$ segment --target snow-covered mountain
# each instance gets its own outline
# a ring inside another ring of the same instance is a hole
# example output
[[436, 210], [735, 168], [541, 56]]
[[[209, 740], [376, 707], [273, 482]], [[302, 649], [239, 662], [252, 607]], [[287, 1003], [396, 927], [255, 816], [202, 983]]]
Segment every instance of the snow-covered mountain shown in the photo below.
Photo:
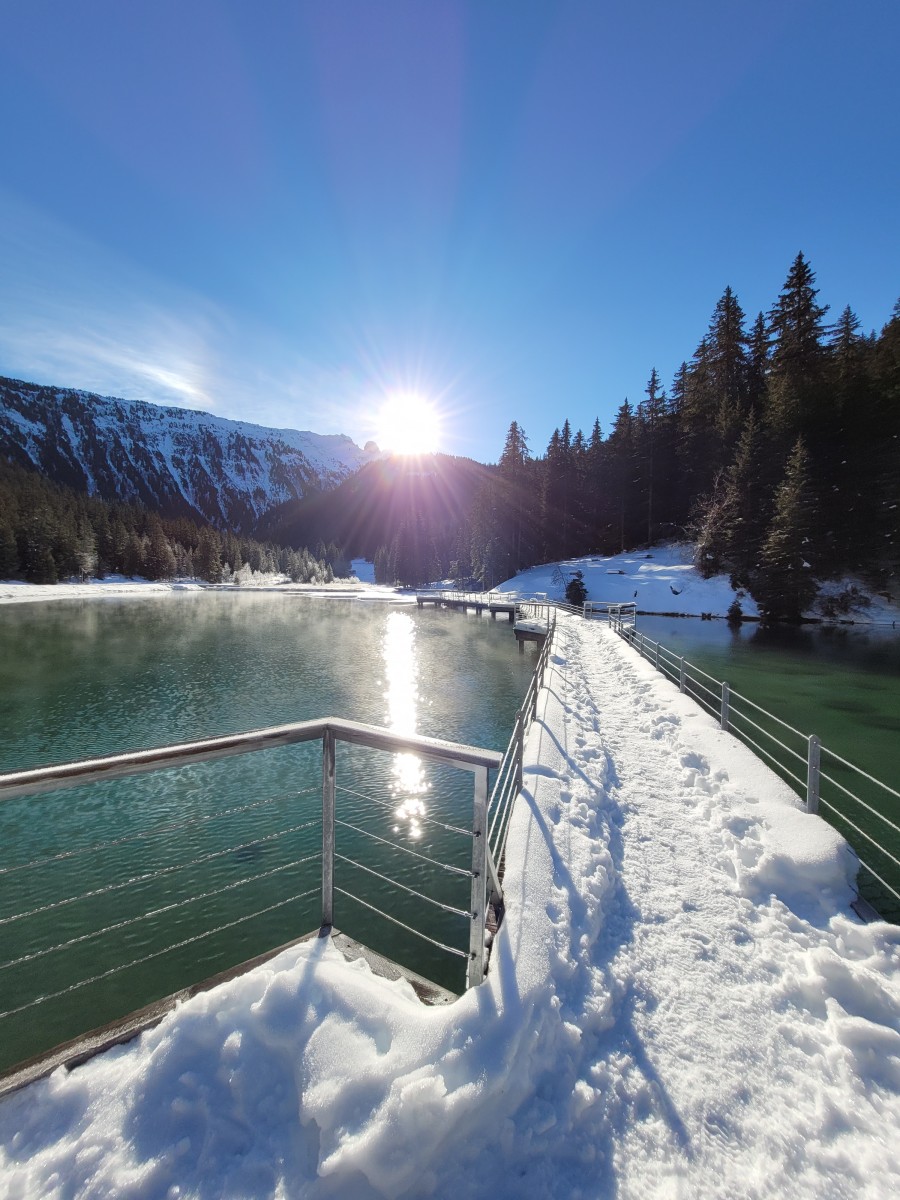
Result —
[[101, 396], [82, 391], [38, 385], [0, 377], [0, 452], [21, 465], [35, 467], [46, 477], [109, 500], [137, 501], [170, 515], [199, 515], [217, 526], [247, 532], [253, 529], [260, 514], [278, 504], [335, 486], [379, 453], [371, 444], [364, 451], [347, 436], [274, 429], [190, 410]]

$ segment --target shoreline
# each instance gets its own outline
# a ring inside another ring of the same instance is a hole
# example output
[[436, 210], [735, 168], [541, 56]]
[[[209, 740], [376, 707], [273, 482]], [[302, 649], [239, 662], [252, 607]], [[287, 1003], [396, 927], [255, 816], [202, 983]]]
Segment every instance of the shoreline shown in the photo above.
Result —
[[[194, 580], [153, 581], [121, 577], [111, 577], [107, 579], [84, 582], [65, 581], [54, 584], [36, 584], [23, 581], [0, 581], [0, 606], [63, 600], [145, 598], [180, 593], [264, 593], [399, 604], [415, 604], [415, 592], [357, 580], [336, 580], [331, 584], [303, 584], [286, 581], [245, 585], [207, 583]], [[812, 626], [833, 628], [896, 629], [896, 621], [886, 614], [880, 619], [864, 619], [857, 616], [831, 618], [808, 616], [796, 627]], [[688, 619], [728, 620], [725, 614], [646, 610], [638, 608], [636, 616]], [[740, 624], [760, 624], [759, 616], [744, 614]]]
[[336, 581], [332, 584], [267, 583], [255, 585], [211, 584], [192, 580], [156, 581], [112, 577], [108, 579], [85, 582], [62, 582], [54, 584], [37, 584], [20, 581], [0, 581], [0, 606], [51, 601], [114, 598], [143, 598], [179, 593], [269, 593], [399, 603], [414, 602], [414, 594], [408, 595], [383, 586], [362, 582]]

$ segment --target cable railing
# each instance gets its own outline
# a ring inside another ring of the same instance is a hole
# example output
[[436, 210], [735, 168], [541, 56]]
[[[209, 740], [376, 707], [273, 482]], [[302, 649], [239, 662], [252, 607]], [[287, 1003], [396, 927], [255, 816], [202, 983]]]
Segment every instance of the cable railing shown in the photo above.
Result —
[[[499, 768], [488, 808], [489, 823], [488, 838], [491, 862], [502, 872], [508, 835], [514, 802], [522, 787], [523, 754], [525, 737], [536, 714], [538, 700], [551, 654], [555, 629], [555, 617], [547, 610], [547, 635], [540, 648], [535, 669], [522, 705], [516, 715], [513, 732]], [[502, 899], [498, 881], [495, 888]]]
[[610, 615], [610, 626], [634, 649], [719, 721], [720, 728], [737, 736], [770, 765], [800, 795], [809, 813], [820, 813], [844, 835], [853, 848], [866, 877], [862, 892], [892, 920], [900, 919], [900, 822], [887, 814], [891, 811], [900, 818], [900, 792], [824, 746], [816, 735], [802, 732], [665, 646]]
[[[322, 789], [305, 787], [270, 796], [247, 795], [246, 802], [180, 817], [157, 819], [102, 840], [57, 847], [40, 839], [32, 853], [0, 866], [0, 1044], [13, 1054], [26, 1021], [78, 993], [101, 988], [87, 1010], [112, 1020], [157, 997], [150, 978], [142, 995], [118, 981], [178, 952], [192, 955], [199, 945], [220, 940], [226, 958], [237, 928], [280, 911], [296, 923], [287, 936], [295, 940], [316, 923], [334, 927], [335, 896], [341, 896], [341, 931], [353, 937], [355, 911], [368, 910], [465, 965], [466, 986], [480, 984], [486, 971], [488, 903], [503, 900], [487, 837], [489, 772], [501, 766], [501, 755], [495, 751], [335, 718], [325, 718], [217, 738], [0, 775], [0, 802], [54, 793], [66, 809], [100, 802], [98, 797], [130, 780], [122, 810], [132, 822], [141, 811], [138, 775], [167, 795], [188, 768], [265, 751], [320, 744]], [[434, 847], [393, 834], [384, 816], [398, 801], [356, 790], [352, 774], [337, 784], [338, 745], [419, 760], [471, 776], [471, 820], [459, 821], [458, 799], [446, 802], [452, 813], [446, 820], [440, 805], [416, 818], [440, 835]], [[448, 936], [421, 917], [426, 908], [454, 926]], [[198, 807], [214, 802], [198, 784], [191, 795]], [[377, 896], [360, 884], [363, 879], [377, 883]], [[461, 848], [445, 849], [449, 838]], [[190, 958], [179, 969], [190, 971]]]
[[634, 627], [636, 618], [636, 602], [614, 602], [586, 600], [583, 605], [582, 614], [585, 619], [606, 619], [612, 628]]

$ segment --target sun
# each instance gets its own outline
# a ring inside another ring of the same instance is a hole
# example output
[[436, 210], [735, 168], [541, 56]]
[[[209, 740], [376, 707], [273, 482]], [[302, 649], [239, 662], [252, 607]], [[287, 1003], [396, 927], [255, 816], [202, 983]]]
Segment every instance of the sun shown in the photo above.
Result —
[[438, 448], [441, 436], [441, 424], [440, 415], [433, 402], [418, 392], [396, 392], [388, 396], [377, 415], [375, 439], [381, 449], [403, 455], [412, 455], [434, 453]]

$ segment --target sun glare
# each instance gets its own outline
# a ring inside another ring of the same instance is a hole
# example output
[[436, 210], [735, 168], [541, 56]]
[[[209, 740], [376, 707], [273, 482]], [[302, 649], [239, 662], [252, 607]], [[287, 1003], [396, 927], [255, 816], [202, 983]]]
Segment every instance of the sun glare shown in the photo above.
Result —
[[439, 414], [433, 403], [417, 392], [393, 393], [387, 398], [378, 414], [376, 440], [381, 449], [397, 454], [412, 455], [436, 452], [440, 443], [441, 427]]

